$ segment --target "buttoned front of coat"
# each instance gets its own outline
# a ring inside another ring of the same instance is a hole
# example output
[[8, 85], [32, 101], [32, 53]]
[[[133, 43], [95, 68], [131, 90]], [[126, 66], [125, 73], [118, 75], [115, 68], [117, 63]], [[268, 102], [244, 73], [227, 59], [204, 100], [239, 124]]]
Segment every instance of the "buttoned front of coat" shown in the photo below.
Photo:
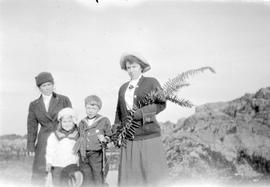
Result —
[[83, 135], [86, 140], [86, 150], [98, 150], [102, 149], [101, 144], [97, 136], [97, 134], [101, 134], [105, 136], [110, 136], [111, 134], [111, 124], [109, 119], [98, 114], [96, 117], [96, 119], [92, 124], [88, 124], [87, 119], [88, 118], [84, 118], [79, 124], [79, 130], [80, 134], [84, 134]]
[[[145, 139], [157, 137], [161, 135], [161, 132], [160, 127], [156, 119], [156, 115], [162, 111], [166, 108], [166, 102], [162, 102], [164, 103], [154, 103], [156, 110], [155, 112], [149, 112], [145, 111], [144, 116], [144, 118], [137, 121], [140, 125], [140, 127], [136, 129], [134, 141], [135, 140]], [[141, 108], [144, 107], [140, 105], [144, 102], [142, 102], [147, 96], [151, 91], [154, 91], [161, 88], [160, 84], [159, 83], [155, 78], [142, 76], [139, 81], [135, 89], [134, 94], [134, 102], [133, 102], [137, 107]], [[129, 82], [125, 82], [120, 88], [118, 94], [118, 99], [115, 118], [114, 124], [119, 125], [121, 125], [123, 121], [127, 118], [129, 112], [128, 111], [125, 100], [125, 93], [129, 84]]]

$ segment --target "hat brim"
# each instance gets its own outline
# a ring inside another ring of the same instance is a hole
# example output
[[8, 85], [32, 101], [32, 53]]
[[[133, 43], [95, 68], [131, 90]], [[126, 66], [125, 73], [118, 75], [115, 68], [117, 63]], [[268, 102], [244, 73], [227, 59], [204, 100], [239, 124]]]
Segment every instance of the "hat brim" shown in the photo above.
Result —
[[142, 57], [138, 57], [136, 54], [136, 56], [131, 54], [126, 54], [121, 57], [120, 62], [121, 69], [126, 70], [126, 65], [127, 61], [138, 63], [142, 68], [142, 73], [144, 73], [150, 70], [151, 68], [150, 64], [144, 59]]
[[76, 165], [78, 164], [72, 164], [63, 168], [62, 172], [61, 170], [61, 175], [60, 177], [62, 182], [66, 185], [71, 187], [72, 186], [81, 186], [84, 180], [84, 174], [82, 170]]
[[68, 182], [69, 186], [81, 186], [83, 183], [84, 178], [83, 177], [83, 173], [80, 171], [75, 171], [74, 174], [74, 178], [71, 178]]

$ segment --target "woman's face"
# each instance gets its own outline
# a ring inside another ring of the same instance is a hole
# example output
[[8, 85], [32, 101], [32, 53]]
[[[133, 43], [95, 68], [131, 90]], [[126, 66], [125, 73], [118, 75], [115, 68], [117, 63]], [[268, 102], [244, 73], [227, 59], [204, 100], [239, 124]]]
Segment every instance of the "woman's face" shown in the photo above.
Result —
[[90, 118], [92, 118], [96, 116], [99, 111], [99, 107], [95, 104], [87, 104], [85, 107], [87, 116]]
[[140, 65], [139, 64], [135, 62], [131, 62], [127, 61], [126, 64], [126, 69], [131, 79], [137, 79], [142, 73], [142, 69]]
[[47, 83], [43, 83], [39, 88], [40, 92], [45, 95], [49, 95], [47, 96], [51, 95], [54, 89], [54, 84], [50, 82], [45, 82]]
[[67, 131], [71, 130], [74, 126], [74, 125], [73, 121], [72, 116], [63, 116], [61, 119], [61, 124], [63, 129]]

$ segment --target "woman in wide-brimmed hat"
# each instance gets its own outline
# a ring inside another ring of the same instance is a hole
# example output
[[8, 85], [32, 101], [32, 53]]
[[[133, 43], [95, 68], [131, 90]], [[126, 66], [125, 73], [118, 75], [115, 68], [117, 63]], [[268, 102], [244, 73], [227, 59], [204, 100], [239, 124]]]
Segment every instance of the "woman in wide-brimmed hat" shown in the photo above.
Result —
[[[167, 172], [167, 168], [165, 156], [161, 139], [161, 129], [156, 119], [156, 115], [165, 109], [166, 103], [164, 102], [143, 106], [134, 112], [133, 118], [140, 126], [136, 130], [135, 135], [133, 140], [128, 140], [126, 147], [122, 147], [121, 150], [120, 162], [118, 180], [119, 186], [146, 186], [144, 185], [157, 186], [166, 178]], [[145, 60], [137, 55], [131, 54], [124, 54], [120, 61], [121, 69], [125, 70], [128, 73], [130, 80], [122, 85], [119, 90], [114, 126], [114, 130], [128, 117], [129, 113], [133, 110], [135, 105], [140, 106], [144, 97], [153, 90], [160, 89], [160, 84], [155, 78], [149, 77], [144, 77], [143, 74], [144, 73], [151, 69], [150, 64]]]
[[[69, 98], [65, 96], [58, 94], [54, 92], [54, 80], [52, 75], [48, 72], [42, 72], [35, 77], [36, 85], [41, 92], [41, 96], [35, 100], [30, 103], [29, 108], [27, 123], [27, 149], [30, 156], [34, 156], [34, 159], [32, 171], [32, 183], [35, 185], [44, 185], [46, 177], [46, 168], [45, 157], [47, 141], [48, 137], [57, 127], [58, 122], [57, 119], [57, 115], [60, 110], [66, 107], [71, 107], [71, 103]], [[38, 133], [39, 125], [40, 123], [40, 129]]]

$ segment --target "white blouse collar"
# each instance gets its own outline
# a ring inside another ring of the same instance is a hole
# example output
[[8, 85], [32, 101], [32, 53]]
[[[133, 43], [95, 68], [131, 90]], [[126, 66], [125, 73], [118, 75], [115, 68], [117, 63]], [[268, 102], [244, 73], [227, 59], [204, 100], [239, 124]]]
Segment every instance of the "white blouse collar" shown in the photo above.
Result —
[[135, 85], [137, 85], [139, 81], [142, 76], [142, 74], [136, 79], [130, 80], [129, 85], [137, 86]]
[[50, 96], [42, 94], [42, 97], [45, 99], [50, 99], [52, 96], [52, 94], [48, 95]]

